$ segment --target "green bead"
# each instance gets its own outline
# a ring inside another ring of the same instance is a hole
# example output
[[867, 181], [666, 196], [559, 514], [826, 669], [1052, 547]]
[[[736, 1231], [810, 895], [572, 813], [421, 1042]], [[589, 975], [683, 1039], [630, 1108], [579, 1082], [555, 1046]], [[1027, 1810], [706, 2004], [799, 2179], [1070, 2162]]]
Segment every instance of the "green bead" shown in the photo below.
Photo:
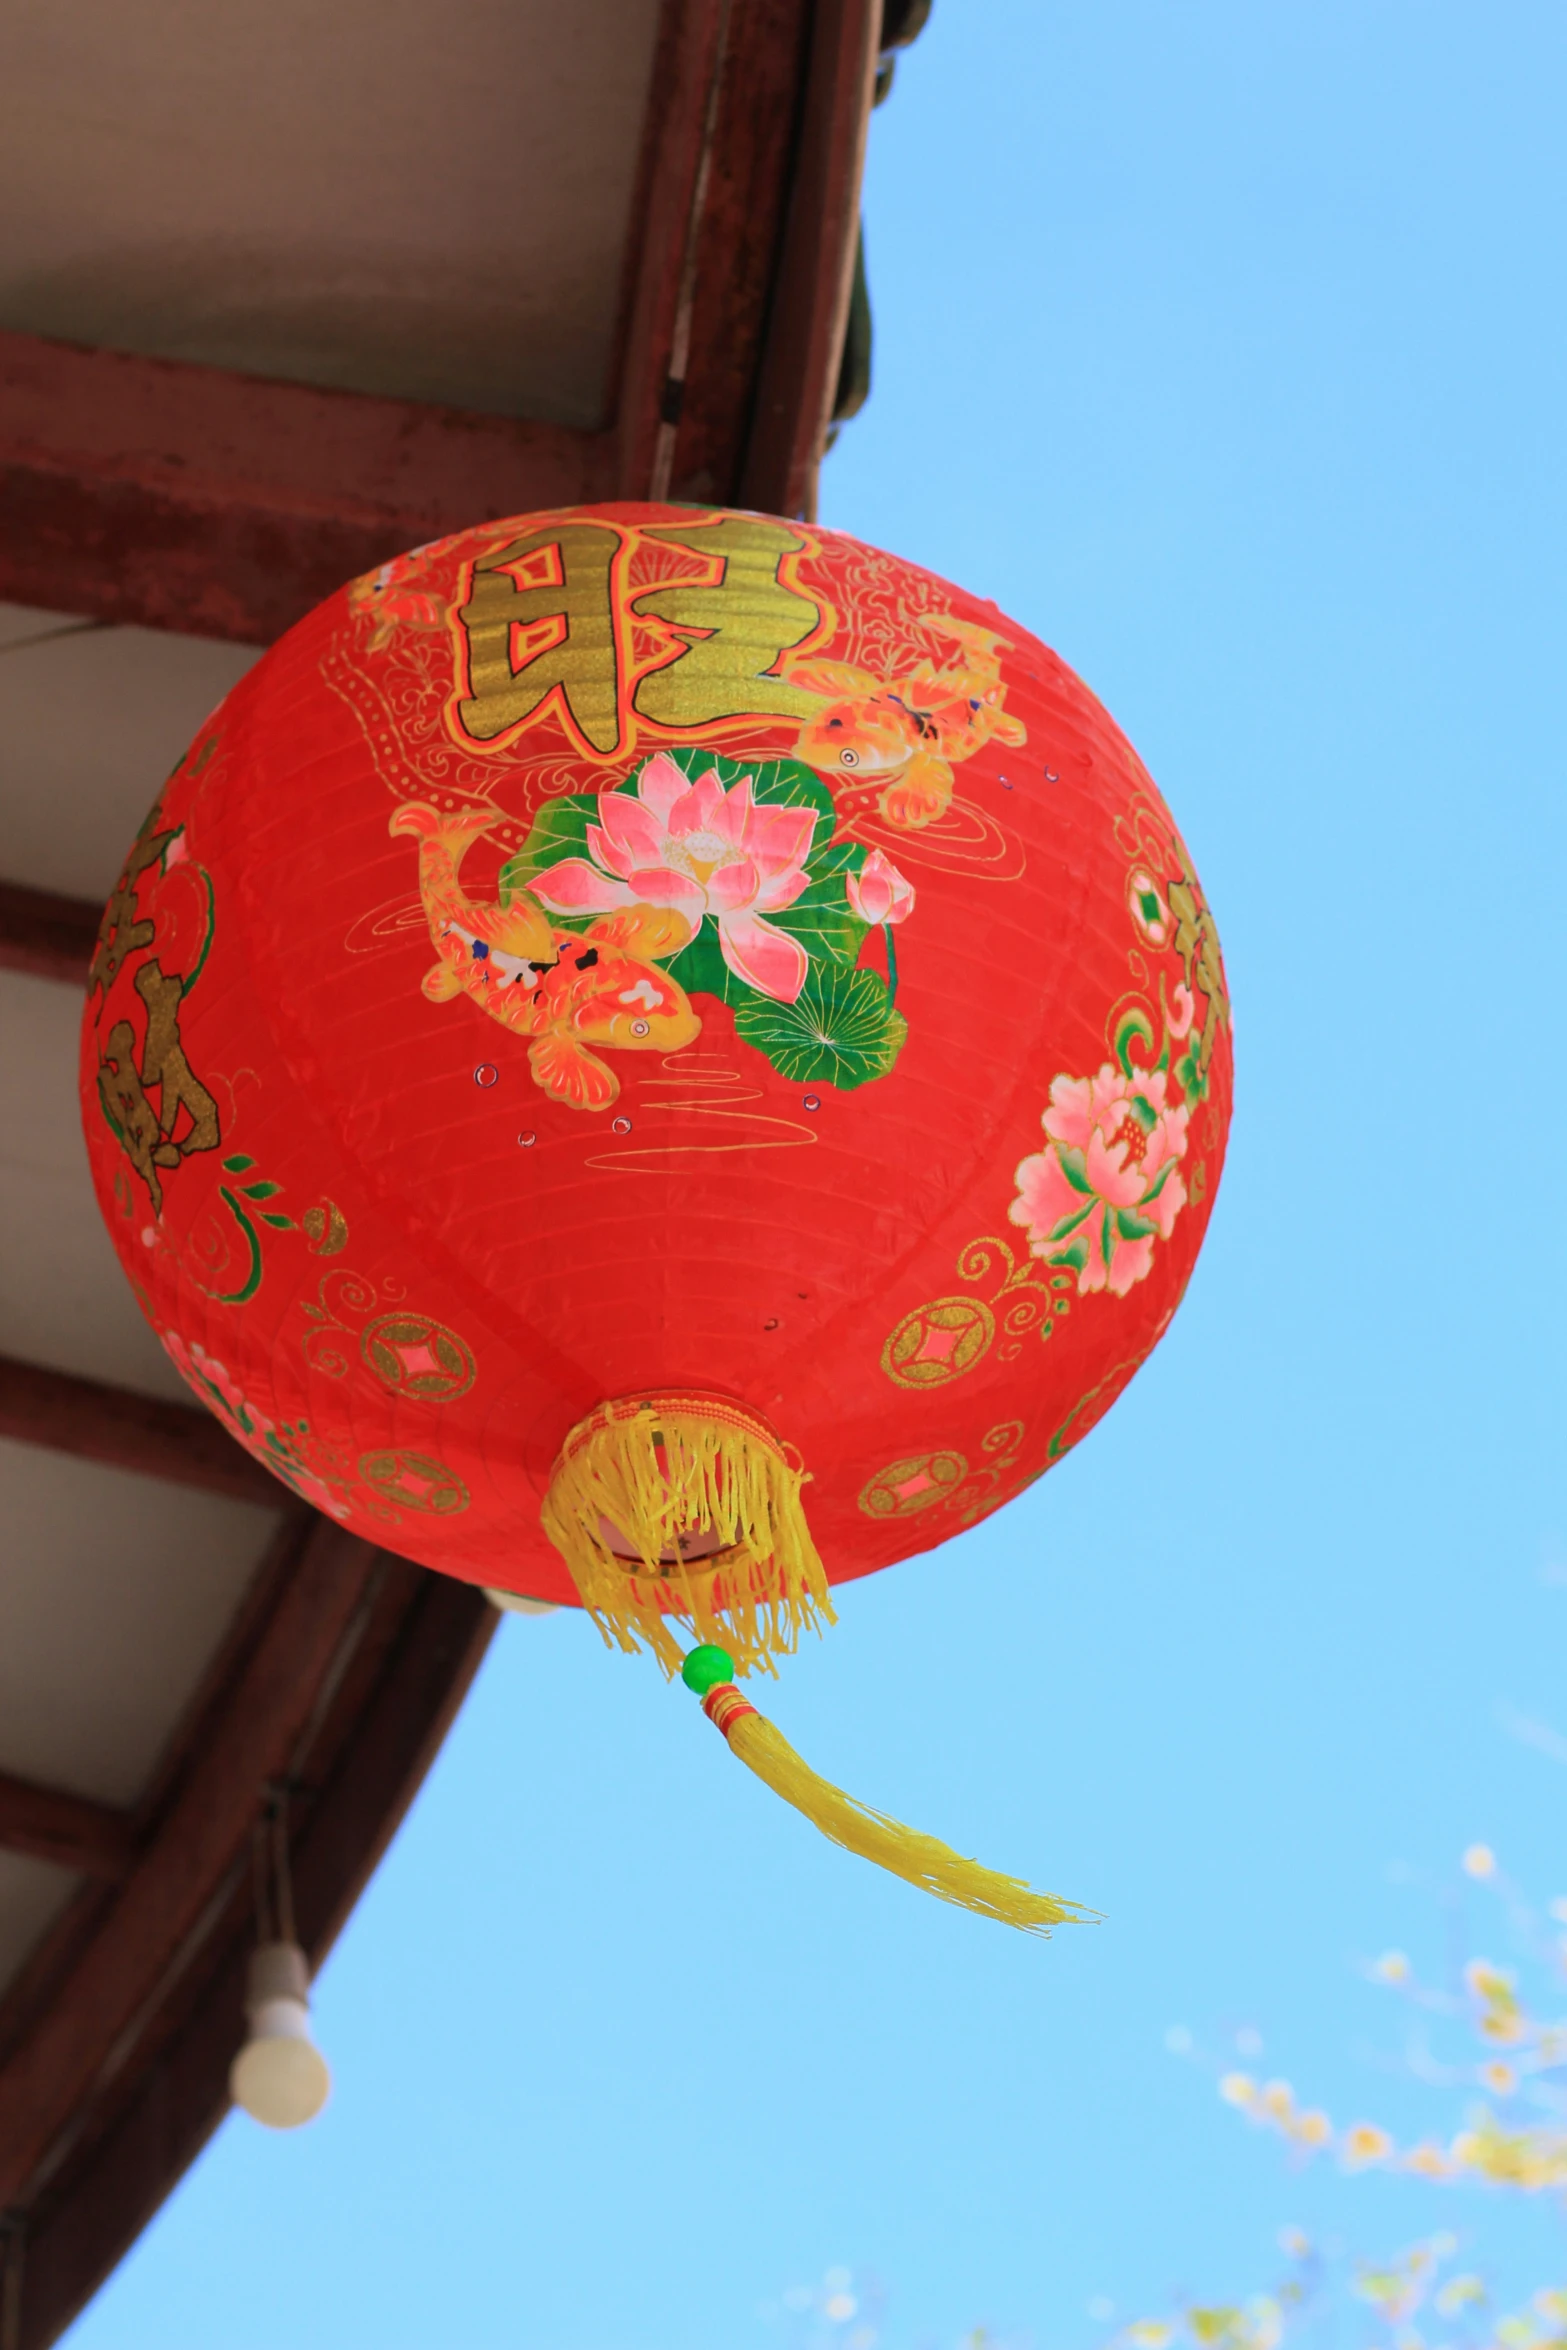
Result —
[[718, 1646], [703, 1644], [688, 1652], [682, 1663], [681, 1676], [687, 1688], [702, 1697], [716, 1686], [732, 1681], [734, 1673], [733, 1659]]

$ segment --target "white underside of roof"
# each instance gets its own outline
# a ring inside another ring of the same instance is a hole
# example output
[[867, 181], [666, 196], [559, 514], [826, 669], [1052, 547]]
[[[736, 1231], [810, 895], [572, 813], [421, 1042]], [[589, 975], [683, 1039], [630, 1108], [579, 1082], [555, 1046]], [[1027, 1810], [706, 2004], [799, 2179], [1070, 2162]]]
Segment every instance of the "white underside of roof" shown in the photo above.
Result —
[[249, 1503], [152, 1483], [131, 1473], [0, 1440], [0, 1770], [111, 1804], [130, 1805], [139, 1797], [270, 1539], [275, 1513]]
[[6, 879], [97, 901], [107, 898], [138, 827], [162, 784], [204, 719], [259, 656], [255, 649], [133, 628], [118, 628], [0, 604], [0, 872]]
[[10, 0], [0, 32], [0, 326], [271, 375], [593, 427], [603, 421], [657, 16], [651, 0], [215, 0]]

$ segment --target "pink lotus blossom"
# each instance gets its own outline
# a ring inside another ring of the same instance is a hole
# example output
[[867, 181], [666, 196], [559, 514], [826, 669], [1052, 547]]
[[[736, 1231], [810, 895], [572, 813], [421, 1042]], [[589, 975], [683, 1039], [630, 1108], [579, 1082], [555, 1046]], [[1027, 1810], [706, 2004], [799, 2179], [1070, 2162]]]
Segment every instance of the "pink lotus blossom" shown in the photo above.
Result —
[[812, 808], [755, 802], [749, 774], [726, 790], [715, 768], [691, 782], [667, 752], [650, 757], [638, 777], [636, 791], [609, 790], [598, 794], [598, 823], [587, 828], [591, 860], [572, 858], [536, 874], [529, 887], [548, 908], [566, 914], [600, 913], [638, 904], [677, 908], [697, 930], [705, 914], [714, 918], [725, 963], [746, 985], [781, 1001], [794, 1002], [807, 977], [808, 957], [800, 942], [763, 918], [794, 903], [809, 884], [806, 864], [817, 819]]
[[869, 924], [898, 924], [914, 911], [915, 895], [913, 887], [880, 848], [871, 850], [860, 873], [846, 876], [846, 893], [851, 909], [859, 919]]
[[1186, 1150], [1188, 1109], [1166, 1101], [1166, 1072], [1137, 1070], [1131, 1077], [1109, 1063], [1092, 1078], [1055, 1077], [1043, 1122], [1048, 1148], [1021, 1161], [1009, 1219], [1027, 1230], [1032, 1255], [1077, 1270], [1079, 1293], [1107, 1288], [1122, 1297], [1151, 1270], [1155, 1238], [1168, 1239], [1187, 1196], [1177, 1163]]

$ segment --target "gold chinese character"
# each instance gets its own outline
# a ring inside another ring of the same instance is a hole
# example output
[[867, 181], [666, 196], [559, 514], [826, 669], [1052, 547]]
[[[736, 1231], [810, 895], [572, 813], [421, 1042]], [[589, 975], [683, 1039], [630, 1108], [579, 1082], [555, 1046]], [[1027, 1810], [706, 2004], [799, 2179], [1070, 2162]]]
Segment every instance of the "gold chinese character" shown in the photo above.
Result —
[[687, 636], [688, 649], [672, 662], [642, 678], [633, 703], [639, 715], [671, 730], [750, 713], [805, 719], [817, 712], [818, 698], [768, 673], [783, 653], [802, 643], [821, 617], [816, 603], [781, 583], [779, 572], [784, 555], [801, 550], [803, 540], [784, 524], [748, 517], [729, 517], [707, 524], [657, 526], [645, 535], [723, 560], [717, 584], [664, 586], [637, 595], [631, 608], [639, 616], [660, 619]]
[[[221, 1137], [215, 1099], [193, 1074], [180, 1039], [178, 1014], [184, 986], [179, 976], [164, 976], [155, 957], [138, 970], [134, 984], [148, 1011], [147, 1032], [139, 1070], [135, 1058], [135, 1035], [129, 1021], [119, 1020], [111, 1029], [98, 1072], [99, 1095], [107, 1118], [129, 1160], [148, 1188], [155, 1213], [161, 1215], [163, 1199], [159, 1169], [175, 1169], [186, 1154], [216, 1148]], [[184, 1135], [176, 1137], [175, 1130], [182, 1108], [191, 1121]], [[160, 1105], [154, 1113], [147, 1089], [158, 1088]]]
[[1185, 965], [1187, 984], [1203, 994], [1207, 1008], [1203, 1032], [1193, 1055], [1198, 1071], [1205, 1076], [1219, 1027], [1229, 1017], [1229, 1006], [1216, 927], [1212, 915], [1191, 882], [1183, 875], [1169, 886], [1169, 902], [1177, 920], [1172, 942]]
[[89, 995], [95, 986], [107, 991], [129, 954], [152, 942], [155, 926], [149, 918], [136, 919], [136, 881], [148, 867], [158, 862], [175, 836], [175, 830], [148, 831], [160, 811], [156, 808], [143, 827], [103, 915], [89, 975]]
[[459, 614], [468, 640], [470, 695], [457, 704], [461, 725], [474, 740], [488, 742], [534, 715], [552, 694], [559, 692], [567, 715], [594, 750], [611, 755], [620, 742], [620, 662], [612, 594], [612, 566], [621, 542], [619, 532], [601, 523], [575, 522], [536, 529], [475, 565], [471, 590]]

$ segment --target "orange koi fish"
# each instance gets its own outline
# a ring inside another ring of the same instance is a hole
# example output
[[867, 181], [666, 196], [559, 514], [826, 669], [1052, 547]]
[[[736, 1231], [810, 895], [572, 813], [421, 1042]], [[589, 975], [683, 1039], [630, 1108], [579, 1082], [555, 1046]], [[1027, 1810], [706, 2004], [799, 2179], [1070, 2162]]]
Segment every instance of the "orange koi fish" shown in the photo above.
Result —
[[990, 630], [937, 613], [926, 613], [922, 625], [956, 642], [958, 656], [946, 666], [924, 661], [902, 679], [879, 678], [844, 664], [809, 660], [787, 670], [789, 682], [822, 697], [823, 709], [802, 727], [795, 753], [841, 789], [879, 785], [878, 809], [890, 824], [914, 831], [941, 817], [952, 798], [954, 764], [970, 757], [992, 738], [1013, 747], [1027, 741], [1023, 722], [1007, 714], [999, 656], [1009, 645]]
[[675, 1052], [696, 1039], [702, 1025], [684, 990], [655, 960], [678, 952], [693, 934], [687, 917], [676, 909], [635, 905], [603, 915], [583, 932], [556, 927], [532, 895], [520, 891], [508, 906], [471, 900], [460, 886], [459, 870], [466, 851], [496, 820], [493, 810], [444, 815], [428, 805], [411, 801], [394, 812], [389, 830], [418, 836], [421, 901], [439, 959], [421, 983], [431, 1001], [448, 1002], [463, 994], [513, 1033], [530, 1038], [529, 1061], [536, 1082], [549, 1096], [578, 1108], [596, 1110], [610, 1106], [620, 1094], [619, 1079], [592, 1048]]
[[432, 627], [441, 625], [445, 607], [436, 595], [410, 586], [410, 578], [424, 549], [416, 549], [392, 559], [350, 583], [349, 598], [354, 610], [374, 613], [376, 622], [368, 650], [381, 650], [401, 625]]

